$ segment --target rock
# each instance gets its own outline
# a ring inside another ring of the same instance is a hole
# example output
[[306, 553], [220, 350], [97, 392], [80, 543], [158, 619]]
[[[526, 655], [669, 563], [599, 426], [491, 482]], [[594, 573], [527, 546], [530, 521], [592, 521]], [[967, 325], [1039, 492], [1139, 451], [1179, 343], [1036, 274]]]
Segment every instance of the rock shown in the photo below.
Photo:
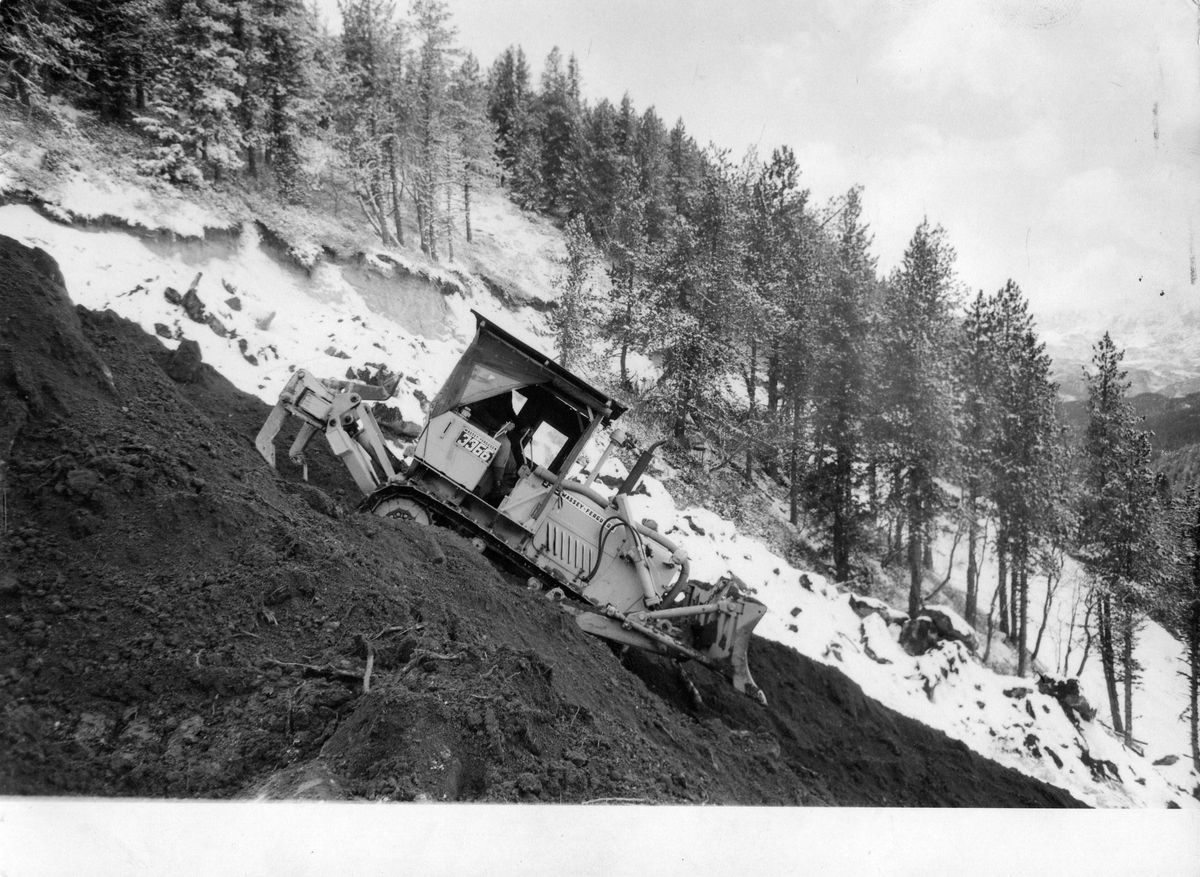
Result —
[[516, 781], [518, 790], [524, 794], [536, 795], [541, 792], [542, 786], [541, 782], [534, 773], [524, 772], [518, 776]]
[[5, 571], [0, 574], [0, 599], [12, 599], [19, 596], [21, 588], [20, 583], [13, 572]]
[[166, 373], [175, 381], [181, 383], [194, 383], [199, 376], [202, 364], [202, 358], [199, 345], [194, 339], [184, 339], [169, 357], [166, 368]]
[[899, 645], [910, 655], [915, 656], [925, 654], [937, 645], [941, 640], [936, 627], [931, 619], [924, 615], [919, 615], [915, 619], [911, 619], [902, 626], [899, 637]]
[[262, 331], [267, 331], [276, 315], [274, 310], [264, 317], [259, 318], [255, 320], [256, 328]]
[[1041, 675], [1037, 683], [1037, 689], [1040, 693], [1053, 697], [1058, 701], [1068, 718], [1074, 721], [1076, 716], [1086, 721], [1092, 721], [1096, 715], [1096, 711], [1083, 695], [1077, 678], [1060, 679], [1052, 676]]
[[1179, 761], [1179, 756], [1175, 754], [1169, 754], [1153, 761], [1153, 765], [1160, 766], [1169, 766], [1173, 765]]
[[240, 298], [236, 296], [231, 296], [230, 298], [226, 299], [224, 303], [232, 310], [235, 312], [240, 312], [242, 308]]
[[418, 438], [423, 430], [423, 426], [412, 421], [402, 420], [396, 429], [397, 433], [404, 438], [413, 439]]
[[909, 619], [908, 613], [893, 608], [883, 601], [876, 598], [856, 594], [852, 592], [848, 594], [849, 606], [861, 618], [865, 618], [870, 615], [877, 614], [888, 624], [904, 625]]
[[85, 498], [90, 498], [99, 486], [102, 480], [98, 473], [90, 469], [72, 469], [67, 473], [66, 484], [69, 491], [75, 495]]
[[341, 359], [349, 359], [351, 356], [331, 345], [324, 350], [324, 353], [329, 356]]
[[154, 326], [155, 331], [158, 336], [169, 340], [172, 336], [170, 328], [164, 324], [160, 323], [155, 323]]
[[287, 490], [303, 499], [310, 508], [322, 514], [335, 518], [340, 516], [341, 510], [337, 503], [324, 491], [312, 485], [303, 483], [288, 484]]
[[98, 713], [82, 713], [80, 717], [72, 738], [78, 743], [85, 745], [101, 742], [109, 736], [115, 724], [111, 718]]
[[187, 316], [195, 322], [200, 323], [206, 322], [206, 314], [205, 307], [194, 289], [189, 289], [182, 298], [181, 304]]
[[921, 610], [922, 614], [930, 618], [942, 639], [961, 642], [973, 653], [977, 650], [977, 640], [974, 629], [963, 619], [947, 607], [939, 606], [926, 606]]
[[222, 338], [229, 338], [230, 332], [218, 318], [213, 314], [209, 314], [205, 317], [204, 321], [216, 335]]
[[183, 299], [182, 295], [172, 287], [166, 287], [164, 290], [164, 298], [170, 303], [174, 305], [180, 305]]

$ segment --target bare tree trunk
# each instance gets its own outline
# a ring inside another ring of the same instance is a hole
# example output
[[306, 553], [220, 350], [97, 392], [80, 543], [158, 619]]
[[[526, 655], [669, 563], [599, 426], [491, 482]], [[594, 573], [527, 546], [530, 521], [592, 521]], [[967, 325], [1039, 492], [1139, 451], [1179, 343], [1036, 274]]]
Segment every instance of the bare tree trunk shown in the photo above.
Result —
[[876, 461], [873, 461], [868, 464], [867, 471], [868, 494], [870, 521], [873, 528], [876, 525], [879, 515], [878, 477]]
[[1189, 731], [1193, 763], [1196, 770], [1200, 772], [1200, 714], [1200, 652], [1200, 599], [1192, 603], [1190, 615], [1190, 624], [1187, 632], [1189, 663]]
[[473, 234], [471, 220], [471, 200], [470, 175], [468, 174], [464, 177], [463, 188], [464, 218], [465, 238], [468, 244], [473, 243]]
[[986, 635], [986, 643], [984, 653], [981, 662], [986, 665], [990, 654], [993, 630], [993, 620], [997, 601], [998, 589], [993, 592], [993, 595], [987, 616]]
[[1028, 538], [1027, 534], [1022, 533], [1019, 542], [1019, 551], [1020, 561], [1014, 569], [1014, 573], [1019, 581], [1018, 592], [1015, 596], [1018, 607], [1017, 627], [1018, 631], [1018, 676], [1024, 676], [1028, 667], [1027, 660], [1028, 576]]
[[447, 184], [446, 191], [446, 202], [445, 233], [447, 249], [447, 257], [449, 261], [454, 261], [453, 236], [452, 199], [452, 188]]
[[1121, 614], [1123, 647], [1122, 652], [1125, 720], [1124, 738], [1126, 747], [1133, 746], [1134, 716], [1132, 707], [1134, 674], [1133, 644], [1134, 640], [1134, 624], [1132, 612], [1128, 606], [1123, 606]]
[[1009, 548], [1008, 534], [1002, 526], [997, 535], [996, 551], [997, 553], [998, 573], [997, 593], [999, 612], [999, 631], [1007, 637], [1010, 633], [1007, 588]]
[[[1052, 603], [1057, 587], [1057, 582], [1054, 578], [1052, 572], [1048, 571], [1046, 582], [1046, 596], [1043, 603], [1041, 620], [1030, 659], [1031, 663], [1035, 662], [1039, 652], [1048, 623], [1048, 619]], [[1070, 641], [1070, 634], [1068, 634], [1068, 650]]]
[[923, 507], [924, 520], [923, 525], [922, 565], [925, 570], [933, 571], [933, 555], [932, 551], [933, 539], [933, 532], [932, 507], [926, 508]]
[[797, 400], [793, 399], [792, 406], [791, 452], [790, 454], [789, 471], [790, 484], [789, 491], [789, 519], [792, 524], [797, 524], [799, 520], [799, 448], [800, 426], [800, 406]]
[[908, 547], [907, 556], [910, 578], [910, 587], [908, 605], [909, 616], [915, 618], [921, 606], [922, 554], [922, 537], [924, 530], [921, 505], [920, 475], [915, 466], [909, 474], [908, 511]]
[[[752, 338], [750, 345], [750, 358], [746, 378], [746, 384], [748, 395], [748, 420], [752, 425], [756, 418], [757, 400], [756, 395], [757, 387], [758, 347], [756, 338]], [[753, 478], [753, 462], [754, 446], [752, 442], [747, 442], [745, 454], [745, 482], [751, 485]]]
[[398, 164], [395, 153], [395, 144], [393, 140], [389, 142], [388, 153], [393, 222], [396, 240], [401, 247], [405, 244], [405, 240], [403, 228], [401, 207], [402, 199], [402, 188], [399, 177]]
[[[1078, 667], [1075, 674], [1075, 678], [1081, 676], [1090, 653], [1094, 638], [1091, 623], [1091, 619], [1094, 606], [1089, 605], [1086, 610], [1083, 622], [1083, 626], [1085, 637], [1083, 653]], [[1069, 675], [1069, 668], [1064, 661], [1064, 674]]]
[[1098, 627], [1097, 631], [1100, 644], [1100, 652], [1114, 733], [1123, 734], [1124, 725], [1122, 719], [1121, 708], [1116, 679], [1111, 607], [1109, 598], [1106, 594], [1100, 596], [1097, 615]]
[[968, 489], [966, 501], [966, 513], [968, 517], [968, 532], [965, 611], [965, 619], [969, 625], [974, 626], [977, 612], [978, 590], [978, 570], [976, 557], [978, 536], [978, 525], [976, 509], [977, 500], [976, 493], [976, 488], [973, 483]]

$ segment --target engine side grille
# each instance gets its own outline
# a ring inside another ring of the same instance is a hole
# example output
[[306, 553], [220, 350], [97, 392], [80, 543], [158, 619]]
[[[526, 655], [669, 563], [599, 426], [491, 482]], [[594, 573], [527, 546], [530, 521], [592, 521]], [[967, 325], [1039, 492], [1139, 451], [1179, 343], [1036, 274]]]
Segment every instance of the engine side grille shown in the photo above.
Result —
[[553, 558], [566, 568], [585, 574], [591, 569], [594, 559], [592, 547], [570, 531], [549, 521], [546, 529], [544, 547]]

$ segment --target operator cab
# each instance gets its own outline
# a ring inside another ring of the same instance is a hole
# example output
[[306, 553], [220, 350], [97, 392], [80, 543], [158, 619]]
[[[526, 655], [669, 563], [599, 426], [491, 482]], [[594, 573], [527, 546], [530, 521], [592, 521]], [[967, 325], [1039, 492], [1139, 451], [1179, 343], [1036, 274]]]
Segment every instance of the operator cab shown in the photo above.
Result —
[[531, 492], [543, 495], [547, 487], [560, 484], [598, 427], [619, 417], [625, 407], [474, 311], [477, 321], [477, 334], [432, 404], [429, 421], [417, 444], [415, 458], [505, 514], [514, 513]]

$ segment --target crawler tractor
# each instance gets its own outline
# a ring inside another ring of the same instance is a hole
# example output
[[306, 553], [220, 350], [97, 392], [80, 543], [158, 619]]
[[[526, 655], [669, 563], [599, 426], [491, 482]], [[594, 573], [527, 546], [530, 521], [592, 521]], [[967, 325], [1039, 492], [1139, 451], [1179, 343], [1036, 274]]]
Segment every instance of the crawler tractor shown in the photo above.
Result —
[[274, 439], [290, 413], [303, 422], [288, 455], [302, 465], [305, 447], [320, 431], [365, 495], [361, 510], [381, 516], [403, 517], [456, 529], [533, 581], [576, 598], [574, 615], [579, 628], [598, 637], [685, 660], [692, 659], [726, 674], [736, 689], [765, 702], [751, 675], [747, 655], [751, 632], [767, 609], [761, 602], [739, 593], [735, 583], [725, 579], [713, 586], [690, 579], [688, 556], [649, 520], [636, 520], [628, 502], [652, 458], [656, 445], [642, 454], [611, 498], [600, 493], [595, 477], [617, 448], [627, 443], [622, 429], [612, 428], [610, 441], [597, 463], [573, 478], [571, 469], [598, 429], [618, 419], [626, 407], [477, 313], [477, 333], [432, 404], [428, 418], [405, 464], [392, 457], [369, 404], [389, 397], [388, 389], [351, 381], [325, 381], [301, 370], [294, 372], [255, 443], [267, 463], [275, 465]]

